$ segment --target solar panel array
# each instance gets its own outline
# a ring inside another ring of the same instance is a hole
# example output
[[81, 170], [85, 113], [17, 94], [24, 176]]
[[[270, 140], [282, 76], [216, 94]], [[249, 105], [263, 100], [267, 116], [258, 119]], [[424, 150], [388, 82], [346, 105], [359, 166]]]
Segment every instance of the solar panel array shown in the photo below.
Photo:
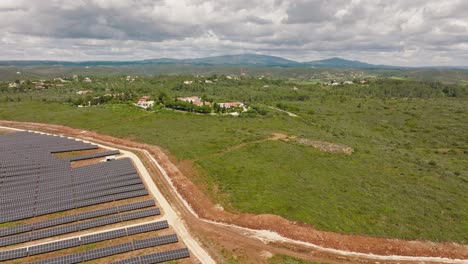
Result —
[[[123, 228], [91, 235], [82, 236], [78, 238], [67, 239], [50, 243], [33, 246], [26, 248], [17, 249], [0, 252], [0, 261], [9, 260], [35, 255], [57, 250], [104, 241], [130, 235], [137, 234], [164, 229], [169, 227], [167, 221], [158, 221], [160, 222], [155, 222], [127, 228]], [[146, 243], [152, 244], [151, 241]]]
[[68, 225], [63, 225], [46, 229], [42, 229], [34, 232], [21, 234], [0, 238], [0, 246], [7, 246], [30, 241], [61, 235], [69, 233], [82, 231], [84, 230], [98, 227], [117, 223], [125, 221], [143, 218], [145, 217], [159, 215], [161, 211], [157, 208], [151, 208], [143, 210], [119, 214], [100, 218], [93, 219]]
[[147, 255], [139, 256], [127, 259], [114, 262], [111, 263], [114, 264], [151, 264], [180, 259], [190, 257], [190, 254], [187, 248], [180, 248], [182, 249], [168, 250], [170, 251], [159, 252]]
[[79, 161], [84, 160], [97, 158], [109, 156], [121, 154], [119, 150], [113, 150], [115, 151], [111, 151], [95, 153], [84, 155], [72, 157], [67, 158], [67, 160], [71, 162], [74, 161]]
[[68, 255], [52, 258], [42, 260], [30, 263], [33, 264], [40, 264], [63, 263], [77, 263], [106, 257], [118, 254], [129, 252], [135, 250], [143, 249], [173, 243], [177, 243], [178, 241], [177, 235], [172, 234], [170, 235], [162, 236], [141, 240], [135, 240], [133, 241], [96, 249]]
[[[118, 150], [90, 154], [65, 158], [58, 158], [52, 153], [98, 149], [96, 145], [58, 136], [27, 132], [18, 132], [0, 135], [0, 224], [103, 203], [148, 195], [147, 191], [130, 159], [121, 159], [71, 169], [70, 162], [103, 157], [120, 154]], [[140, 202], [122, 205], [65, 216], [7, 228], [0, 229], [0, 246], [8, 246], [70, 233], [161, 214], [152, 199]], [[167, 220], [125, 228], [120, 228], [109, 231], [20, 248], [0, 252], [0, 261], [12, 260], [79, 246], [157, 230], [169, 227]], [[42, 260], [36, 263], [77, 263], [141, 249], [178, 242], [177, 235], [156, 237], [119, 244], [55, 258]], [[147, 255], [125, 260], [121, 263], [155, 263], [190, 256], [186, 248]]]
[[148, 194], [137, 172], [129, 159], [123, 159], [76, 168], [71, 168], [69, 160], [57, 158], [50, 153], [80, 150], [97, 149], [95, 145], [62, 137], [26, 132], [19, 132], [0, 135], [0, 193], [0, 223], [15, 221], [56, 212], [145, 195]]

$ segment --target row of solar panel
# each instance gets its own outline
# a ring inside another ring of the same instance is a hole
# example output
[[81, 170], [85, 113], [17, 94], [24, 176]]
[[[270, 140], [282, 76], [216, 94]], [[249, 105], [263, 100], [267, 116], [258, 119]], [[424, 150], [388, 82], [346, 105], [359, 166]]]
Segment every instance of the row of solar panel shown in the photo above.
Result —
[[15, 201], [15, 205], [23, 200], [28, 201], [34, 200], [38, 201], [45, 200], [55, 197], [60, 196], [71, 196], [74, 194], [82, 196], [82, 194], [90, 192], [94, 192], [107, 189], [110, 189], [123, 186], [141, 183], [141, 181], [137, 174], [128, 175], [117, 178], [114, 182], [108, 182], [105, 180], [90, 182], [84, 185], [80, 185], [76, 187], [70, 188], [61, 188], [57, 186], [53, 187], [52, 186], [40, 189], [27, 189], [26, 185], [23, 190], [16, 190], [24, 192], [19, 195], [15, 195], [14, 193], [6, 193], [0, 196], [3, 200], [0, 204], [11, 204], [11, 202]]
[[157, 208], [151, 208], [143, 210], [115, 215], [94, 219], [73, 224], [54, 227], [37, 231], [4, 237], [0, 238], [0, 246], [7, 246], [30, 241], [51, 237], [84, 230], [93, 228], [117, 223], [151, 216], [159, 215], [161, 211]]
[[79, 191], [91, 186], [96, 185], [96, 183], [105, 184], [110, 184], [116, 182], [123, 181], [131, 179], [139, 179], [138, 173], [134, 172], [132, 173], [128, 173], [109, 176], [108, 177], [102, 176], [96, 176], [87, 178], [86, 180], [82, 179], [77, 179], [72, 177], [65, 179], [61, 179], [54, 182], [49, 182], [42, 179], [37, 179], [28, 183], [16, 184], [18, 185], [4, 186], [9, 189], [2, 190], [2, 197], [14, 197], [18, 199], [26, 197], [23, 193], [17, 193], [20, 192], [32, 192], [36, 191], [41, 195], [52, 195], [56, 192], [60, 192], [66, 190], [75, 190]]
[[103, 157], [120, 154], [120, 151], [116, 150], [112, 151], [102, 152], [90, 154], [78, 156], [67, 158], [66, 160], [70, 161], [70, 162], [74, 161], [78, 161], [90, 159]]
[[38, 149], [53, 153], [76, 151], [95, 149], [99, 148], [94, 145], [84, 145], [88, 143], [73, 142], [75, 141], [59, 143], [51, 142], [42, 142], [39, 145], [34, 139], [31, 143], [35, 145], [26, 145], [27, 142], [20, 142], [11, 140], [13, 141], [1, 142], [3, 151], [7, 151], [13, 146], [19, 148], [15, 151], [21, 150]]
[[35, 216], [39, 216], [57, 212], [89, 206], [98, 204], [120, 200], [142, 196], [149, 194], [145, 188], [141, 190], [119, 193], [115, 194], [101, 197], [75, 202], [74, 204], [66, 205], [59, 207], [54, 207], [47, 209], [43, 208], [34, 212], [29, 210], [31, 209], [21, 210], [16, 213], [13, 213], [9, 215], [0, 215], [0, 223], [2, 223], [30, 218]]
[[[135, 170], [132, 165], [126, 172], [115, 173], [111, 174], [104, 177], [98, 172], [85, 177], [77, 178], [72, 178], [62, 179], [62, 183], [63, 182], [69, 187], [79, 187], [82, 185], [97, 185], [96, 182], [105, 182], [109, 181], [110, 183], [123, 179], [139, 178]], [[40, 189], [49, 190], [54, 188], [60, 191], [59, 185], [55, 183], [50, 183], [41, 178], [39, 183], [33, 186], [29, 185], [24, 185], [18, 186], [18, 189], [14, 188], [10, 188], [1, 194], [6, 195], [11, 195], [12, 197], [19, 198], [23, 195], [17, 191], [27, 191], [31, 189], [42, 190]], [[33, 181], [37, 181], [37, 179], [33, 179]]]
[[49, 252], [57, 250], [99, 242], [126, 236], [164, 229], [169, 227], [167, 221], [160, 221], [126, 228], [122, 228], [110, 231], [90, 235], [82, 236], [79, 238], [72, 238], [45, 244], [28, 247], [0, 252], [0, 261], [15, 259]]
[[[23, 191], [39, 189], [39, 190], [46, 189], [52, 190], [60, 187], [69, 188], [78, 187], [83, 184], [94, 182], [93, 180], [97, 180], [106, 181], [106, 180], [113, 181], [113, 179], [127, 175], [137, 175], [137, 173], [134, 169], [133, 171], [129, 171], [121, 172], [116, 171], [112, 173], [106, 173], [98, 172], [93, 175], [61, 175], [53, 176], [37, 173], [32, 177], [27, 178], [23, 179], [18, 179], [15, 181], [2, 181], [0, 184], [0, 188], [4, 188], [4, 194], [15, 194], [14, 188]], [[20, 196], [22, 194], [17, 192], [16, 195]]]
[[22, 199], [15, 202], [0, 204], [0, 210], [6, 215], [15, 214], [19, 213], [17, 208], [22, 208], [21, 211], [26, 211], [31, 213], [51, 210], [53, 211], [60, 207], [65, 206], [65, 208], [73, 207], [74, 204], [81, 201], [119, 193], [122, 193], [140, 190], [144, 190], [145, 186], [141, 182], [137, 183], [123, 182], [123, 184], [130, 184], [123, 186], [118, 186], [118, 184], [113, 184], [111, 189], [90, 189], [91, 193], [87, 192], [82, 192], [78, 193], [74, 192], [69, 193], [63, 192], [59, 193], [55, 196], [47, 197], [40, 197], [43, 199], [35, 199], [31, 196], [30, 199]]
[[43, 221], [37, 222], [30, 224], [25, 224], [14, 227], [0, 229], [0, 237], [2, 237], [17, 234], [41, 229], [46, 228], [78, 221], [86, 220], [97, 217], [109, 215], [121, 212], [125, 212], [150, 207], [155, 205], [155, 201], [151, 200], [144, 201], [133, 203], [117, 206], [96, 210], [81, 213], [67, 216], [60, 217]]
[[134, 178], [139, 178], [137, 173], [134, 169], [133, 171], [117, 172], [107, 174], [99, 173], [95, 173], [94, 175], [76, 176], [66, 176], [60, 175], [56, 178], [47, 178], [43, 177], [39, 174], [33, 178], [29, 178], [23, 181], [8, 182], [4, 181], [0, 187], [9, 188], [2, 194], [6, 195], [11, 194], [9, 195], [25, 196], [15, 191], [25, 191], [34, 190], [39, 192], [58, 190], [65, 188], [76, 188], [86, 184], [90, 185], [98, 181], [104, 182], [108, 181], [112, 182], [120, 180], [120, 178], [132, 176]]
[[[26, 168], [37, 168], [46, 169], [48, 165], [52, 165], [53, 164], [59, 166], [59, 168], [69, 168], [69, 161], [66, 159], [62, 159], [56, 158], [50, 154], [47, 154], [43, 152], [36, 153], [32, 152], [26, 153], [10, 153], [11, 156], [2, 155], [0, 162], [3, 164], [9, 164], [9, 166], [0, 166], [0, 170], [7, 172], [22, 170]], [[104, 164], [99, 163], [93, 165], [85, 166], [89, 169], [105, 166]], [[88, 170], [82, 167], [78, 167], [73, 170], [80, 171], [84, 171]], [[24, 158], [23, 163], [15, 162], [19, 158]], [[112, 152], [108, 154], [118, 153], [116, 152]], [[108, 164], [107, 167], [111, 167]], [[40, 157], [37, 155], [42, 155]]]
[[91, 187], [99, 189], [107, 188], [96, 184], [117, 184], [121, 181], [125, 181], [135, 179], [140, 179], [137, 173], [135, 171], [134, 173], [111, 176], [113, 178], [109, 179], [103, 177], [99, 178], [89, 178], [87, 182], [80, 179], [76, 180], [72, 178], [68, 179], [63, 179], [47, 185], [50, 182], [45, 182], [40, 179], [27, 183], [23, 183], [23, 185], [13, 186], [4, 186], [9, 189], [3, 190], [1, 197], [8, 198], [13, 198], [18, 199], [25, 198], [29, 195], [23, 193], [36, 193], [37, 195], [46, 197], [49, 196], [53, 196], [57, 193], [74, 190], [81, 192]]
[[[30, 167], [29, 170], [36, 170], [41, 169], [39, 170], [47, 172], [52, 171], [47, 166], [51, 164], [57, 165], [57, 167], [66, 171], [70, 171], [69, 164], [68, 162], [57, 159], [57, 160], [35, 162], [30, 160], [30, 164], [38, 165], [41, 167], [37, 168]], [[1, 171], [3, 176], [7, 177], [11, 176], [20, 175], [27, 175], [28, 171], [25, 169], [21, 168], [21, 170], [17, 169], [7, 168], [0, 167], [0, 171]], [[97, 164], [84, 167], [74, 168], [72, 171], [79, 173], [82, 173], [91, 170], [96, 167], [108, 167], [112, 164], [108, 163], [97, 163]], [[120, 162], [125, 161], [125, 159], [121, 160], [114, 160]]]
[[185, 248], [180, 248], [182, 249], [178, 249], [161, 252], [145, 255], [135, 257], [114, 262], [111, 263], [113, 264], [150, 264], [159, 263], [190, 257], [189, 249]]
[[85, 178], [88, 176], [92, 176], [96, 174], [100, 175], [115, 174], [122, 172], [127, 173], [136, 173], [135, 169], [128, 159], [121, 159], [113, 162], [112, 164], [108, 163], [98, 163], [94, 166], [86, 166], [74, 169], [69, 168], [69, 165], [65, 164], [60, 165], [59, 161], [54, 161], [49, 164], [42, 164], [43, 167], [39, 169], [33, 169], [17, 171], [7, 170], [0, 168], [0, 174], [3, 184], [13, 184], [17, 182], [23, 182], [28, 180], [40, 178], [43, 180], [65, 178], [68, 176], [76, 175], [77, 178]]
[[[82, 185], [76, 188], [60, 188], [54, 191], [47, 189], [42, 190], [27, 189], [20, 195], [16, 196], [12, 193], [0, 196], [1, 200], [0, 205], [10, 205], [10, 207], [20, 207], [25, 204], [36, 203], [42, 201], [53, 200], [62, 199], [59, 201], [69, 201], [73, 200], [73, 196], [77, 196], [82, 197], [89, 192], [96, 193], [109, 189], [113, 189], [132, 185], [143, 184], [137, 173], [133, 175], [127, 175], [117, 179], [113, 182], [101, 182], [89, 183], [85, 185]], [[5, 206], [4, 210], [7, 210]]]
[[70, 264], [93, 260], [136, 250], [159, 246], [172, 243], [177, 243], [178, 241], [177, 234], [165, 235], [167, 236], [153, 237], [148, 239], [140, 240], [136, 240], [132, 242], [128, 242], [110, 246], [91, 250], [83, 252], [61, 256], [59, 257], [51, 258], [34, 262], [31, 262], [31, 264], [39, 264], [66, 263]]
[[51, 194], [55, 192], [59, 192], [66, 189], [85, 189], [84, 185], [93, 186], [93, 183], [99, 182], [106, 183], [111, 183], [123, 180], [140, 178], [136, 172], [126, 173], [117, 174], [109, 176], [99, 174], [92, 177], [83, 178], [67, 177], [56, 180], [50, 180], [52, 179], [45, 180], [39, 177], [33, 179], [31, 178], [23, 182], [5, 183], [0, 186], [0, 189], [3, 189], [2, 196], [16, 196], [18, 198], [27, 196], [22, 193], [18, 193], [18, 191], [25, 192], [30, 192], [34, 191], [40, 194]]
[[[30, 132], [24, 131], [19, 132], [4, 134], [0, 137], [0, 143], [9, 143], [13, 141], [18, 141], [21, 143], [25, 143], [26, 146], [31, 146], [30, 142], [43, 145], [54, 143], [57, 144], [74, 144], [79, 143], [84, 144], [88, 144], [90, 143], [85, 143], [81, 141], [70, 139], [66, 137], [51, 135], [47, 135], [39, 133]], [[38, 139], [42, 141], [37, 142]]]

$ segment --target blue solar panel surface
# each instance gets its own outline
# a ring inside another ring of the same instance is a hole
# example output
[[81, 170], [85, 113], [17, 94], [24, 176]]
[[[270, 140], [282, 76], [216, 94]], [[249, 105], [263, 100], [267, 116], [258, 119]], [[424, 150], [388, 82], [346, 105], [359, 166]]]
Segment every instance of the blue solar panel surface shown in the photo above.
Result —
[[[148, 195], [147, 191], [131, 161], [127, 158], [75, 168], [70, 167], [70, 162], [119, 154], [118, 150], [66, 158], [58, 158], [52, 153], [97, 149], [96, 145], [63, 137], [27, 132], [18, 132], [0, 135], [0, 217], [0, 224], [83, 207], [136, 197]], [[0, 228], [0, 246], [7, 246], [55, 236], [116, 223], [158, 215], [160, 212], [152, 199], [140, 202], [122, 205], [20, 225], [8, 228]], [[16, 259], [79, 246], [157, 230], [170, 227], [166, 221], [157, 222], [90, 235], [67, 239], [16, 249], [0, 251], [0, 261]], [[175, 234], [134, 241], [50, 259], [42, 260], [36, 263], [77, 263], [130, 251], [140, 249], [178, 242], [178, 237]], [[172, 252], [168, 251], [126, 260], [121, 263], [146, 263], [155, 259], [173, 258], [185, 254], [177, 251]]]

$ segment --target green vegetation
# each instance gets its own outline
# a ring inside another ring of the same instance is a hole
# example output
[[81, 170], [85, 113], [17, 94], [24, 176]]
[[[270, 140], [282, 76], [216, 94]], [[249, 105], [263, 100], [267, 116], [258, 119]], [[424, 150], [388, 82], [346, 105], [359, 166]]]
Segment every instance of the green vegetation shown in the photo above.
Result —
[[[45, 90], [6, 88], [7, 84], [0, 85], [0, 119], [62, 124], [161, 146], [181, 160], [192, 160], [201, 180], [209, 183], [206, 192], [228, 209], [234, 211], [277, 214], [289, 219], [311, 224], [319, 229], [352, 234], [467, 243], [468, 237], [468, 199], [466, 192], [468, 185], [468, 100], [468, 86], [409, 80], [377, 79], [365, 85], [356, 84], [333, 86], [246, 77], [230, 79], [223, 75], [206, 77], [178, 76], [139, 77], [133, 82], [126, 81], [124, 77], [92, 77], [93, 83], [75, 81]], [[193, 95], [221, 100], [237, 100], [248, 104], [252, 108], [238, 117], [178, 112], [160, 107], [176, 96], [189, 96]], [[76, 108], [72, 101], [81, 97], [76, 91], [91, 88], [93, 97], [111, 93], [124, 93], [134, 100], [142, 95], [150, 95], [160, 106], [149, 112], [133, 106], [134, 101], [115, 98], [96, 106]], [[352, 155], [329, 154], [291, 141], [258, 141], [272, 137], [271, 133], [282, 133], [286, 135], [347, 145], [356, 150]], [[275, 107], [296, 113], [296, 118], [267, 107]], [[192, 85], [180, 85], [186, 80], [194, 81]], [[210, 84], [203, 82], [209, 78], [215, 82]]]
[[18, 226], [23, 224], [23, 221], [15, 221], [13, 222], [8, 222], [2, 223], [0, 224], [0, 228], [8, 228]]

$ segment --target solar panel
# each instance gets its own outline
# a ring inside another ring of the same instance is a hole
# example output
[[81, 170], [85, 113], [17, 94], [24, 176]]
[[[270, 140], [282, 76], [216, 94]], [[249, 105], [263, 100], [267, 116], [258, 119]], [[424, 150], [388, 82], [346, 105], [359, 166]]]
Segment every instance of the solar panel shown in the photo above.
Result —
[[190, 257], [190, 254], [187, 248], [181, 248], [183, 249], [179, 249], [161, 252], [140, 256], [140, 263], [143, 264], [150, 264], [157, 263], [185, 258]]
[[54, 226], [64, 224], [73, 222], [79, 220], [76, 215], [71, 215], [69, 216], [61, 217], [43, 221], [33, 223], [34, 229], [40, 229]]
[[67, 264], [78, 263], [82, 262], [82, 253], [78, 253], [74, 254], [66, 255], [63, 256], [47, 259], [32, 262], [29, 264]]
[[139, 211], [127, 213], [121, 215], [122, 219], [122, 221], [126, 221], [136, 219], [141, 218], [158, 215], [160, 214], [160, 210], [157, 208], [149, 208], [151, 209], [147, 209]]
[[29, 247], [28, 252], [30, 256], [58, 250], [72, 247], [79, 246], [80, 242], [79, 238], [71, 238], [73, 239], [68, 239], [60, 241], [39, 245]]
[[144, 201], [130, 204], [120, 205], [119, 207], [119, 211], [121, 212], [134, 210], [154, 206], [155, 204], [154, 200], [148, 200]]
[[[119, 151], [112, 151], [97, 153], [64, 159], [58, 159], [50, 154], [54, 153], [77, 150], [96, 149], [96, 145], [61, 137], [25, 132], [18, 132], [11, 136], [0, 135], [0, 150], [2, 154], [0, 158], [0, 189], [2, 193], [2, 199], [0, 199], [0, 223], [19, 220], [61, 211], [73, 209], [96, 204], [146, 195], [147, 191], [144, 187], [130, 159], [123, 159], [110, 163], [103, 163], [77, 168], [70, 168], [69, 160], [77, 160], [117, 154]], [[36, 229], [44, 228], [76, 221], [68, 219], [55, 219], [48, 223], [42, 223], [35, 225]], [[0, 231], [3, 236], [28, 232], [27, 228], [23, 226], [24, 230], [16, 230]], [[24, 208], [24, 211], [18, 211], [18, 208]], [[87, 195], [80, 195], [87, 192]]]
[[25, 257], [28, 255], [27, 248], [20, 248], [22, 249], [18, 249], [6, 251], [0, 252], [0, 261], [10, 260], [20, 258]]
[[2, 229], [0, 229], [0, 237], [16, 234], [17, 234], [30, 231], [33, 229], [32, 225], [28, 224], [23, 224], [23, 225]]
[[133, 243], [131, 242], [126, 242], [128, 243], [124, 243], [107, 247], [88, 251], [82, 253], [83, 255], [83, 261], [87, 261], [99, 258], [105, 257], [122, 253], [128, 252], [133, 250]]
[[31, 235], [28, 233], [24, 233], [26, 234], [21, 234], [0, 238], [0, 246], [7, 246], [25, 242], [29, 242], [31, 239]]
[[154, 237], [142, 240], [138, 240], [134, 241], [134, 246], [135, 250], [146, 248], [163, 245], [178, 242], [178, 240], [177, 235], [173, 234], [165, 236], [155, 237]]
[[80, 224], [70, 224], [72, 225], [67, 225], [55, 227], [47, 229], [44, 229], [37, 231], [31, 233], [31, 240], [35, 240], [54, 236], [70, 233], [80, 231]]
[[116, 206], [114, 207], [113, 207], [97, 210], [81, 213], [76, 217], [80, 219], [81, 220], [89, 219], [91, 218], [108, 215], [116, 213], [118, 213], [119, 209], [120, 208]]
[[148, 193], [146, 189], [145, 190], [141, 190], [130, 192], [115, 194], [113, 197], [113, 199], [118, 200], [126, 199], [136, 197], [148, 195]]
[[138, 234], [141, 233], [153, 231], [167, 228], [169, 227], [168, 222], [164, 220], [165, 221], [163, 221], [152, 223], [136, 226], [131, 227], [127, 228], [127, 231], [128, 235]]
[[81, 230], [88, 229], [101, 226], [117, 223], [121, 222], [120, 215], [114, 215], [112, 216], [111, 216], [100, 218], [95, 219], [80, 223], [80, 226]]
[[102, 241], [108, 240], [116, 238], [123, 237], [127, 235], [125, 228], [121, 228], [123, 229], [119, 229], [101, 233], [91, 235], [83, 236], [81, 238], [81, 242], [83, 245], [86, 244]]

